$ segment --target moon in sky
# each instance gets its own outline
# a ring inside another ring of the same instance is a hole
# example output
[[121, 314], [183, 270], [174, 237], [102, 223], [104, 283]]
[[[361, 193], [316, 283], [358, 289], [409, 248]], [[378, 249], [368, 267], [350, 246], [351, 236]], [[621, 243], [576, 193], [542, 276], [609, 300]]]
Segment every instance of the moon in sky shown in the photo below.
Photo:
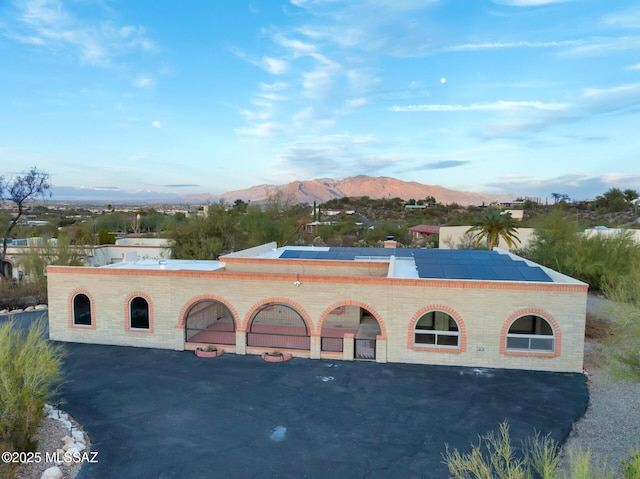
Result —
[[443, 76], [440, 80], [440, 81], [442, 84], [446, 83], [447, 79], [444, 77]]

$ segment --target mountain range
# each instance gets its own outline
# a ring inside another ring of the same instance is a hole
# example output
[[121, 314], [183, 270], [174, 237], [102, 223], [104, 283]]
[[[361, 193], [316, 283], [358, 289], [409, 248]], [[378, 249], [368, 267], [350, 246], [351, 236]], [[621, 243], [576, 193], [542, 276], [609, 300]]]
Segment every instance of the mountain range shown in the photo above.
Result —
[[209, 194], [185, 195], [169, 194], [147, 191], [129, 193], [118, 189], [104, 189], [53, 187], [53, 198], [57, 200], [85, 201], [136, 202], [207, 203], [223, 200], [231, 204], [238, 199], [248, 202], [260, 203], [266, 201], [270, 195], [280, 194], [285, 198], [294, 202], [312, 204], [313, 202], [322, 203], [334, 198], [367, 196], [373, 199], [390, 198], [397, 197], [406, 200], [413, 199], [420, 200], [430, 196], [435, 198], [437, 202], [444, 204], [477, 205], [499, 201], [510, 201], [516, 198], [515, 194], [501, 195], [457, 191], [434, 185], [427, 185], [416, 182], [409, 182], [387, 177], [376, 177], [362, 175], [339, 180], [324, 178], [302, 181], [295, 181], [280, 185], [261, 184], [245, 189], [230, 191], [219, 195]]

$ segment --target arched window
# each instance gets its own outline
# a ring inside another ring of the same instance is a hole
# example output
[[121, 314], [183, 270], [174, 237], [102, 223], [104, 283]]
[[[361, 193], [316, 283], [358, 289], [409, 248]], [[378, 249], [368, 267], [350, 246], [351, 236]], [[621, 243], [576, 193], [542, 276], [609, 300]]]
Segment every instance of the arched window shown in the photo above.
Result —
[[455, 319], [450, 315], [442, 311], [429, 311], [420, 317], [415, 326], [414, 333], [414, 346], [459, 347], [460, 334], [458, 325]]
[[131, 299], [129, 305], [130, 329], [150, 329], [149, 312], [149, 306], [147, 300], [138, 296]]
[[508, 331], [506, 341], [506, 349], [513, 351], [533, 351], [554, 352], [555, 348], [555, 336], [553, 328], [547, 320], [537, 315], [526, 315], [519, 318], [512, 323]]
[[80, 293], [75, 295], [73, 299], [73, 326], [92, 326], [91, 303], [89, 297], [84, 294]]

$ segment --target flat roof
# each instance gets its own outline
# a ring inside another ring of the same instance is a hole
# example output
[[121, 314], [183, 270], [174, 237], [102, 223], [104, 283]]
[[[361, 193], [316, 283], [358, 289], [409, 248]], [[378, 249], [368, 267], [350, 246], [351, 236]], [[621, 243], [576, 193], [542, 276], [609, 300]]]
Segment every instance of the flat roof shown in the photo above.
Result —
[[216, 271], [224, 268], [224, 266], [219, 260], [201, 260], [149, 259], [139, 259], [131, 261], [125, 261], [104, 266], [101, 268], [122, 269], [164, 270], [171, 270], [176, 271], [180, 270], [201, 271]]
[[225, 258], [239, 258], [273, 260], [276, 274], [278, 260], [363, 262], [376, 262], [389, 263], [388, 277], [395, 278], [532, 282], [583, 284], [577, 280], [503, 250], [455, 250], [441, 249], [336, 247], [292, 246], [277, 247], [276, 243], [269, 243], [223, 256], [218, 260], [140, 259], [107, 265], [102, 267], [120, 269], [214, 271], [225, 270]]

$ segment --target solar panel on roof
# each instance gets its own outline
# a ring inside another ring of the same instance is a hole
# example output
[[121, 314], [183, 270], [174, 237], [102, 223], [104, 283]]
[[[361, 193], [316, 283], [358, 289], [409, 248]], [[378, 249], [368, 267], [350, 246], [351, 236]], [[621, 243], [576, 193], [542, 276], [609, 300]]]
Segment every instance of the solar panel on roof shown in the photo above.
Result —
[[525, 278], [520, 273], [516, 267], [500, 265], [496, 265], [491, 267], [496, 274], [499, 280], [508, 281], [523, 281]]
[[470, 274], [466, 265], [449, 263], [449, 264], [442, 265], [442, 267], [444, 278], [451, 279], [472, 279], [472, 276]]
[[483, 264], [475, 264], [467, 266], [470, 273], [473, 279], [482, 280], [497, 280], [498, 277], [494, 270], [489, 265]]
[[299, 258], [301, 254], [304, 251], [296, 250], [284, 250], [279, 257], [284, 259], [289, 258]]
[[417, 266], [418, 272], [420, 278], [445, 278], [441, 266], [436, 264], [422, 264]]
[[420, 278], [441, 279], [459, 279], [515, 281], [533, 281], [550, 282], [554, 281], [538, 266], [529, 266], [526, 261], [493, 251], [483, 250], [450, 250], [428, 249], [394, 248], [366, 248], [332, 247], [328, 249], [317, 249], [285, 250], [281, 253], [280, 258], [312, 260], [332, 260], [353, 261], [356, 257], [363, 258], [385, 258], [393, 255], [399, 258], [413, 258]]
[[537, 281], [552, 282], [552, 280], [541, 268], [535, 267], [526, 266], [518, 268], [519, 271], [527, 281]]

